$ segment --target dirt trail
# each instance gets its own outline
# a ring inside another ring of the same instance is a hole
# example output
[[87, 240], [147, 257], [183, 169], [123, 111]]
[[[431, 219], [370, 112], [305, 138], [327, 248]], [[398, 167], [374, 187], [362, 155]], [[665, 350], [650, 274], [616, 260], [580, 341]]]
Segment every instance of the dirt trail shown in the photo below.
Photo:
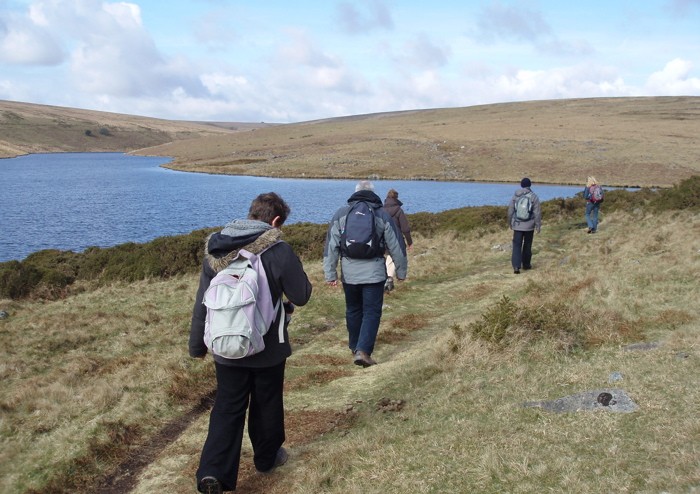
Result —
[[158, 456], [165, 448], [176, 440], [195, 420], [212, 407], [214, 401], [215, 391], [201, 399], [199, 403], [184, 415], [169, 423], [154, 437], [147, 438], [148, 443], [135, 448], [138, 452], [116, 467], [113, 473], [104, 478], [98, 480], [98, 485], [88, 491], [100, 494], [127, 494], [137, 485], [139, 476]]

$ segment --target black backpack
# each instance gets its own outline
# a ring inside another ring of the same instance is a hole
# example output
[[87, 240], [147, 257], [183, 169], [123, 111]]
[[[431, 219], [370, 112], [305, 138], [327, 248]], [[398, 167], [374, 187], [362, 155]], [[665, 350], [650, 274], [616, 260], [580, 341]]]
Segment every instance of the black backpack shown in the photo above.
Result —
[[347, 215], [344, 227], [341, 230], [341, 240], [340, 249], [342, 255], [349, 258], [364, 259], [369, 259], [384, 256], [384, 247], [380, 238], [376, 230], [374, 209], [367, 203], [363, 201], [357, 201], [350, 209]]

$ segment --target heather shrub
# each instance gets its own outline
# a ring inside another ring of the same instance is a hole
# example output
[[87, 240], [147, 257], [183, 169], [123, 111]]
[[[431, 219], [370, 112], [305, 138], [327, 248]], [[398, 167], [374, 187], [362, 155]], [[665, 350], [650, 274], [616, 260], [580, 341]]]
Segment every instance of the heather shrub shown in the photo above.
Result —
[[658, 211], [669, 210], [696, 209], [700, 209], [700, 175], [695, 175], [675, 185], [670, 189], [661, 190], [654, 198], [652, 202], [653, 207]]
[[327, 229], [327, 225], [323, 224], [303, 223], [289, 225], [283, 227], [283, 238], [302, 259], [320, 259], [323, 255], [323, 250]]

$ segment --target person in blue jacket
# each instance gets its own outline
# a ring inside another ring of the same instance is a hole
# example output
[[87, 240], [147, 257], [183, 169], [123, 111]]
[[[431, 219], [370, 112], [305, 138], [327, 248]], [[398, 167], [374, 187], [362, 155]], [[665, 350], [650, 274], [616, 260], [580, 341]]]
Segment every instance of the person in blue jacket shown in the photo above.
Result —
[[595, 177], [589, 176], [583, 192], [583, 196], [586, 201], [585, 217], [588, 227], [587, 234], [597, 233], [600, 206], [602, 201], [596, 201], [592, 194], [593, 187], [600, 187]]

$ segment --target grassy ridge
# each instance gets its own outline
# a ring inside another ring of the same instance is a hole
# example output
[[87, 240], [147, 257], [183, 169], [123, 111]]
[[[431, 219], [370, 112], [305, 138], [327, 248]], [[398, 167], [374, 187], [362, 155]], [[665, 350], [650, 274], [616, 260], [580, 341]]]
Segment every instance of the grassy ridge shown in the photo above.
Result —
[[230, 135], [236, 130], [245, 130], [256, 127], [243, 123], [239, 129], [234, 125], [222, 125], [180, 121], [175, 121], [128, 115], [0, 100], [0, 158], [32, 153], [71, 152], [127, 152], [180, 140], [186, 140], [205, 136]]
[[457, 181], [488, 181], [518, 183], [524, 175], [538, 183], [583, 184], [588, 175], [594, 175], [605, 185], [667, 187], [700, 172], [700, 144], [695, 137], [700, 133], [700, 97], [660, 97], [655, 98], [603, 98], [523, 102], [354, 116], [270, 127], [234, 137], [216, 136], [149, 149], [147, 153], [172, 155], [176, 160], [169, 167], [187, 171], [210, 173], [291, 177], [452, 180]]

